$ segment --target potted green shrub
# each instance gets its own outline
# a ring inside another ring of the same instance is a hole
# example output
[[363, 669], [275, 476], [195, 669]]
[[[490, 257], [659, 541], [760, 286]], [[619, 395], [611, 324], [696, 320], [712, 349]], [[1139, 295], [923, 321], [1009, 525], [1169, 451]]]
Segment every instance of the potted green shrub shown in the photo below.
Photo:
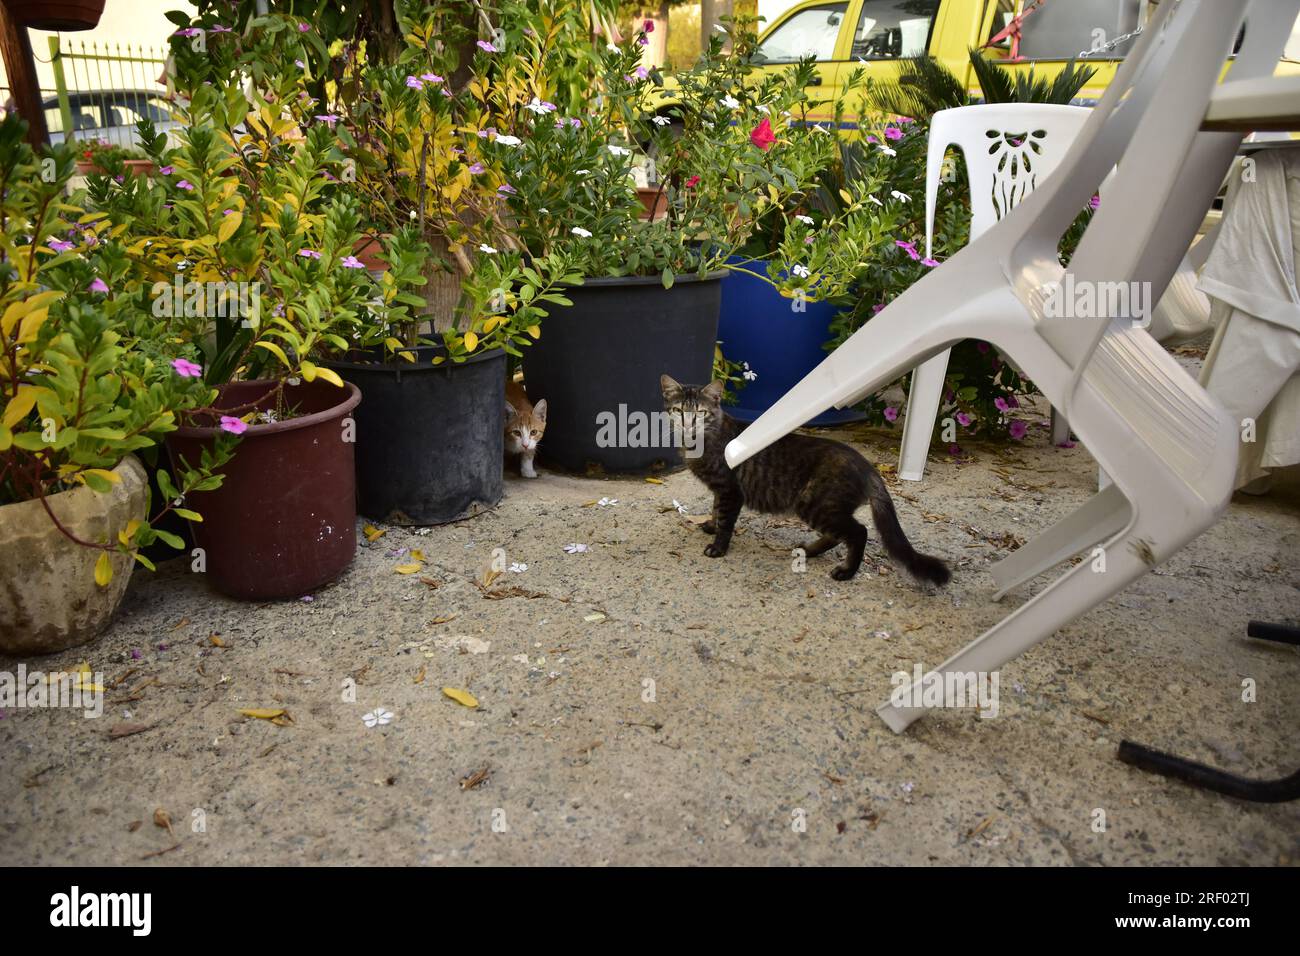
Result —
[[355, 555], [354, 418], [361, 393], [319, 362], [326, 352], [346, 349], [361, 312], [380, 296], [373, 278], [351, 254], [360, 233], [356, 202], [346, 195], [327, 195], [326, 158], [333, 141], [322, 127], [305, 134], [273, 104], [280, 95], [273, 86], [246, 99], [238, 86], [192, 85], [179, 147], [168, 151], [162, 138], [146, 130], [144, 146], [159, 167], [160, 179], [113, 184], [98, 196], [104, 212], [121, 231], [133, 263], [131, 283], [148, 297], [162, 332], [186, 350], [216, 396], [206, 407], [189, 412], [166, 444], [175, 464], [199, 462], [231, 434], [242, 439], [225, 469], [222, 487], [193, 496], [207, 520], [193, 529], [211, 582], [223, 593], [248, 599], [293, 598], [332, 580], [345, 570]]
[[[82, 218], [83, 208], [67, 201], [63, 193], [74, 168], [74, 152], [65, 146], [38, 158], [24, 141], [26, 123], [12, 113], [0, 120], [0, 555], [0, 652], [48, 653], [89, 640], [102, 629], [119, 603], [135, 563], [153, 566], [141, 550], [159, 540], [178, 547], [181, 539], [149, 525], [146, 473], [134, 453], [147, 451], [176, 427], [177, 413], [206, 404], [211, 395], [182, 360], [169, 356], [165, 340], [150, 338], [149, 317], [125, 290], [128, 265], [122, 248]], [[194, 469], [162, 478], [173, 495], [158, 511], [200, 521], [198, 514], [181, 506], [184, 495], [220, 485], [212, 470], [222, 459], [219, 452]]]

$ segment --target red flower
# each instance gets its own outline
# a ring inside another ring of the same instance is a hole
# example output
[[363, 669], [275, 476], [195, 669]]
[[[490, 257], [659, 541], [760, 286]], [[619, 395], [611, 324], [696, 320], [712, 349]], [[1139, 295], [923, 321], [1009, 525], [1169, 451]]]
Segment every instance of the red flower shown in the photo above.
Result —
[[684, 187], [688, 189], [695, 187], [701, 180], [700, 175], [694, 175], [685, 182]]
[[753, 144], [761, 150], [766, 151], [775, 143], [776, 138], [772, 130], [769, 118], [765, 117], [760, 124], [751, 131], [750, 135], [750, 139]]
[[648, 19], [644, 21], [643, 28], [643, 32], [648, 34], [654, 32], [655, 26], [655, 21]]

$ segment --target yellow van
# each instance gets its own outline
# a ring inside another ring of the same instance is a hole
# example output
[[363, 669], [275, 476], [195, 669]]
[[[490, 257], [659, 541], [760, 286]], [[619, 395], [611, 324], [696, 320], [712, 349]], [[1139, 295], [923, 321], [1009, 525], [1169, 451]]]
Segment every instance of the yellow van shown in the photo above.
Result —
[[[852, 71], [863, 68], [876, 83], [896, 80], [901, 61], [928, 53], [965, 82], [973, 94], [980, 94], [968, 57], [969, 48], [983, 48], [985, 56], [1005, 61], [1008, 69], [1050, 79], [1072, 58], [1097, 70], [1074, 102], [1093, 106], [1115, 74], [1119, 61], [1127, 54], [1154, 3], [1149, 0], [806, 0], [777, 17], [762, 34], [758, 49], [764, 68], [780, 69], [811, 55], [816, 58], [816, 80], [806, 91], [817, 106], [810, 118], [832, 120], [833, 105]], [[1278, 72], [1300, 73], [1300, 49], [1293, 42]], [[1022, 12], [1017, 37], [1007, 29]]]

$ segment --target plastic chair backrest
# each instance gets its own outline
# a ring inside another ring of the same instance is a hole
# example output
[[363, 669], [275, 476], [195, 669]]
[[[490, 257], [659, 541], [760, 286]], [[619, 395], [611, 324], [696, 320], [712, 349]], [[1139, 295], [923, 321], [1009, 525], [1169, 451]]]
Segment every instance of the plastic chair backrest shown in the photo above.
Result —
[[926, 257], [931, 257], [934, 219], [943, 158], [949, 146], [956, 145], [965, 156], [971, 203], [970, 241], [974, 241], [1024, 199], [1056, 169], [1091, 114], [1091, 108], [1058, 104], [1009, 103], [973, 105], [942, 110], [933, 114], [929, 133], [926, 178]]

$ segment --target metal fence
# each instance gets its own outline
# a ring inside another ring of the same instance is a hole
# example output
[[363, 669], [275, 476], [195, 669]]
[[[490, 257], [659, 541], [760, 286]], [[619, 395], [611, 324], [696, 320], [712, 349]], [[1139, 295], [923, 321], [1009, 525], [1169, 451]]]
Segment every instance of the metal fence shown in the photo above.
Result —
[[[138, 140], [134, 124], [141, 118], [150, 118], [161, 128], [171, 125], [165, 85], [160, 81], [166, 65], [166, 51], [159, 48], [122, 44], [71, 42], [56, 36], [49, 38], [49, 51], [54, 87], [39, 90], [50, 142], [59, 143], [65, 140], [102, 140], [121, 146], [131, 146]], [[0, 86], [0, 101], [9, 109], [11, 102], [11, 91]]]

